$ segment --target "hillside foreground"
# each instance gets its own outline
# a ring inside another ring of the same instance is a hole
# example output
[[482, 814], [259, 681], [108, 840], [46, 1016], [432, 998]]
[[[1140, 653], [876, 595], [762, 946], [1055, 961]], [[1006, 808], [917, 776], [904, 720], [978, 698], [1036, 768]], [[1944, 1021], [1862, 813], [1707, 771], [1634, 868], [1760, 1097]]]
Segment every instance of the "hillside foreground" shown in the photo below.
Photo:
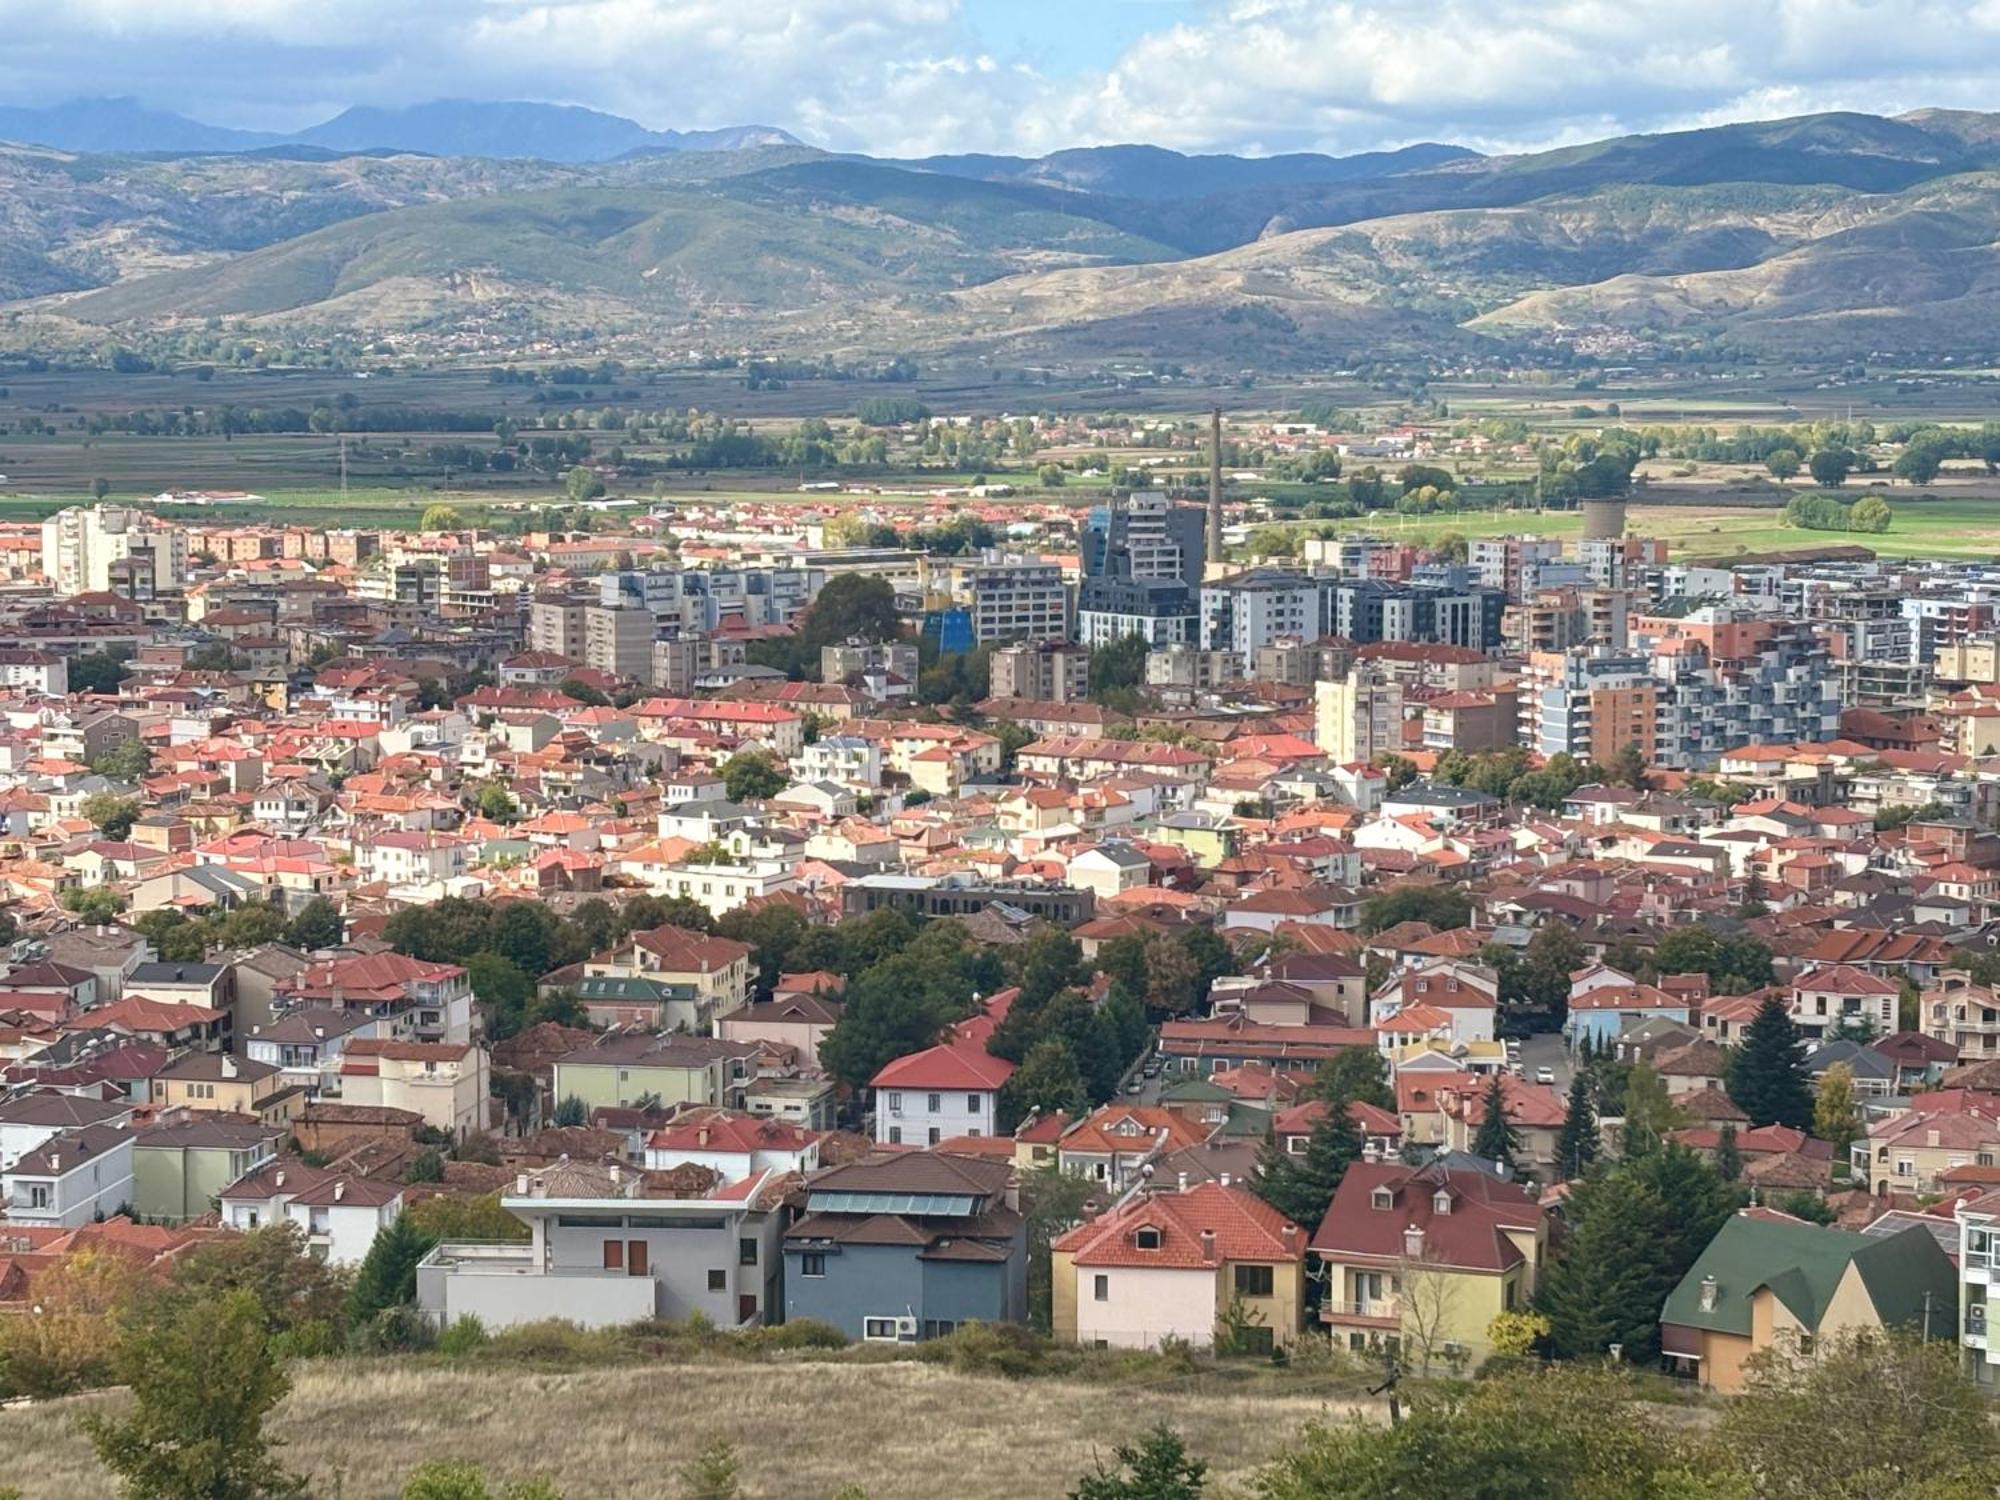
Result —
[[[1116, 1447], [1161, 1421], [1178, 1429], [1218, 1483], [1238, 1484], [1315, 1419], [1378, 1415], [1377, 1403], [1196, 1376], [1168, 1387], [969, 1375], [924, 1363], [647, 1364], [561, 1372], [382, 1360], [331, 1360], [295, 1365], [293, 1389], [272, 1423], [286, 1466], [311, 1477], [311, 1494], [350, 1500], [394, 1500], [411, 1469], [436, 1457], [477, 1460], [495, 1480], [545, 1475], [568, 1497], [674, 1495], [678, 1467], [718, 1436], [738, 1444], [748, 1496], [816, 1500], [856, 1483], [871, 1500], [1032, 1500], [1059, 1495]], [[19, 1486], [24, 1500], [111, 1500], [118, 1492], [75, 1423], [79, 1413], [122, 1397], [81, 1397], [0, 1411], [0, 1482]]]

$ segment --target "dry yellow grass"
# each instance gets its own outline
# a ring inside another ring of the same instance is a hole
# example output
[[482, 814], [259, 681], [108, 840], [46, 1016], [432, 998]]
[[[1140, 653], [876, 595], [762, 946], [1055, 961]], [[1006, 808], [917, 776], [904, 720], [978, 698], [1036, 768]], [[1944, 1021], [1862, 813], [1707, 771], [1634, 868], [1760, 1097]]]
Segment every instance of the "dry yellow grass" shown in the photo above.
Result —
[[[465, 1367], [340, 1360], [298, 1367], [293, 1392], [273, 1420], [288, 1466], [312, 1476], [315, 1497], [391, 1500], [412, 1468], [429, 1458], [473, 1458], [496, 1480], [547, 1474], [570, 1500], [675, 1496], [677, 1468], [717, 1436], [739, 1444], [746, 1493], [757, 1500], [821, 1500], [851, 1482], [874, 1500], [1034, 1500], [1060, 1495], [1099, 1457], [1158, 1421], [1176, 1426], [1224, 1489], [1234, 1489], [1310, 1420], [1355, 1411], [1349, 1400], [1288, 1392], [1282, 1385], [1204, 1380], [1171, 1389], [962, 1375], [918, 1363], [655, 1364], [559, 1373], [493, 1366]], [[117, 1493], [74, 1424], [78, 1412], [115, 1397], [94, 1397], [0, 1412], [0, 1482], [20, 1486], [25, 1500], [111, 1500]]]

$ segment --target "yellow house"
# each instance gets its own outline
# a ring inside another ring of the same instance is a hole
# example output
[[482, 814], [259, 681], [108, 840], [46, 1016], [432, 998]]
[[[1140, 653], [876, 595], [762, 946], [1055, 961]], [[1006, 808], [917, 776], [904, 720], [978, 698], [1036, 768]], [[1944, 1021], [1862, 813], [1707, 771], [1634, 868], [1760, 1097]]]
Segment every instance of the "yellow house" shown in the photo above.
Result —
[[1266, 1353], [1297, 1338], [1303, 1319], [1305, 1236], [1301, 1229], [1244, 1187], [1218, 1182], [1138, 1197], [1058, 1238], [1052, 1248], [1052, 1328], [1057, 1340], [1109, 1348], [1151, 1348], [1172, 1337], [1197, 1346], [1227, 1345], [1232, 1353]]
[[467, 1043], [434, 1043], [373, 1039], [350, 1041], [340, 1059], [341, 1102], [411, 1111], [422, 1116], [427, 1125], [461, 1139], [486, 1127], [489, 1086], [488, 1056], [483, 1048]]
[[1914, 1226], [1893, 1234], [1871, 1235], [1832, 1229], [1753, 1209], [1729, 1219], [1668, 1299], [1662, 1313], [1662, 1351], [1667, 1361], [1715, 1390], [1731, 1394], [1744, 1389], [1746, 1360], [1772, 1347], [1808, 1355], [1820, 1340], [1849, 1333], [1904, 1327], [1925, 1337], [1952, 1338], [1958, 1309], [1957, 1271], [1930, 1232]]
[[1527, 1189], [1483, 1171], [1363, 1160], [1349, 1167], [1311, 1247], [1326, 1280], [1320, 1320], [1332, 1338], [1357, 1350], [1393, 1338], [1417, 1367], [1476, 1366], [1492, 1352], [1489, 1327], [1500, 1313], [1529, 1306], [1549, 1243], [1549, 1217]]
[[1236, 854], [1238, 838], [1236, 829], [1211, 815], [1199, 812], [1183, 812], [1160, 819], [1148, 828], [1147, 834], [1154, 842], [1172, 845], [1184, 850], [1199, 868], [1211, 870]]
[[169, 1063], [152, 1080], [152, 1101], [157, 1109], [184, 1108], [197, 1113], [219, 1113], [253, 1117], [268, 1125], [286, 1127], [306, 1101], [305, 1090], [286, 1081], [277, 1065], [238, 1058], [228, 1053], [190, 1052]]

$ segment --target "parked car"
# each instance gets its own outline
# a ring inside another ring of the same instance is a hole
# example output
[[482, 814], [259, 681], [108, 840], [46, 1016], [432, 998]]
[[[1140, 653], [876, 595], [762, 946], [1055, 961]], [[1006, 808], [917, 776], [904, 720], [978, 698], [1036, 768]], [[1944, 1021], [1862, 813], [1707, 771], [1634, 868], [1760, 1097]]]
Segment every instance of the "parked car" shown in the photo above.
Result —
[[1547, 1066], [1542, 1066], [1536, 1070], [1536, 1083], [1543, 1085], [1553, 1085], [1555, 1081], [1555, 1075], [1553, 1069]]

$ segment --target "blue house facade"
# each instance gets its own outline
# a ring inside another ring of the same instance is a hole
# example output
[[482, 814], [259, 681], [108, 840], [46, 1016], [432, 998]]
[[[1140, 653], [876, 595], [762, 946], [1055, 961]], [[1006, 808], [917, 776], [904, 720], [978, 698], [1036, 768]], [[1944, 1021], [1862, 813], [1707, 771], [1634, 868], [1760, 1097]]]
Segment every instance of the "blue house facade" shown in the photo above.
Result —
[[964, 1321], [1018, 1322], [1026, 1316], [1026, 1233], [1012, 1188], [1013, 1164], [925, 1153], [864, 1160], [824, 1172], [808, 1183], [806, 1211], [789, 1229], [784, 1242], [786, 1318], [824, 1321], [857, 1340], [910, 1342], [951, 1333]]

